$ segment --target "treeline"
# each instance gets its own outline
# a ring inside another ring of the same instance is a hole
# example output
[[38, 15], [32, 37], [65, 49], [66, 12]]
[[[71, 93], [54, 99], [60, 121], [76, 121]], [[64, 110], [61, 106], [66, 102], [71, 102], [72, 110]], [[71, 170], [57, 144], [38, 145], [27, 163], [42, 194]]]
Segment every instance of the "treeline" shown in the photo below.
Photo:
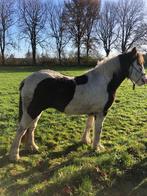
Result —
[[[66, 58], [70, 47], [75, 51], [75, 56], [78, 64], [80, 64], [83, 57], [88, 59], [92, 56], [97, 55], [103, 47], [107, 57], [113, 48], [121, 52], [125, 52], [134, 46], [134, 45], [140, 47], [147, 43], [147, 22], [145, 19], [145, 1], [141, 0], [119, 0], [115, 1], [91, 0], [67, 0], [63, 1], [43, 0], [45, 1], [37, 0], [0, 0], [0, 51], [2, 64], [5, 64], [7, 50], [11, 47], [15, 48], [18, 47], [15, 40], [17, 35], [18, 40], [25, 40], [31, 45], [31, 51], [26, 54], [27, 59], [31, 57], [33, 64], [36, 64], [37, 59], [40, 59], [37, 54], [38, 48], [40, 47], [47, 51], [46, 55], [42, 55], [42, 59], [46, 57], [50, 53], [47, 48], [51, 48], [56, 51], [54, 57], [58, 59], [58, 63], [62, 64], [62, 60]], [[23, 46], [19, 45], [20, 49]], [[66, 49], [66, 55], [64, 54]]]

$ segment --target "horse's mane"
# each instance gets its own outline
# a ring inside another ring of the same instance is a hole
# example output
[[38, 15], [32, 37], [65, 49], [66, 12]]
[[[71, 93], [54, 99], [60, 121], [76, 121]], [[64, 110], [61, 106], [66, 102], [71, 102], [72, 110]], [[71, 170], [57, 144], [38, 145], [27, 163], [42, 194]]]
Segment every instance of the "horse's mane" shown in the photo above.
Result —
[[[103, 64], [107, 63], [108, 61], [118, 56], [119, 55], [114, 55], [112, 56], [105, 57], [102, 59], [97, 61], [97, 65], [94, 67], [96, 68], [102, 65]], [[138, 64], [143, 65], [144, 63], [144, 57], [141, 53], [137, 53], [137, 57], [136, 55]]]
[[116, 56], [112, 56], [110, 57], [105, 57], [102, 59], [97, 61], [97, 66], [96, 64], [95, 68], [101, 67], [100, 66], [105, 63], [111, 59], [115, 57]]
[[142, 54], [138, 53], [137, 56], [137, 60], [138, 64], [143, 65], [144, 63], [144, 58]]

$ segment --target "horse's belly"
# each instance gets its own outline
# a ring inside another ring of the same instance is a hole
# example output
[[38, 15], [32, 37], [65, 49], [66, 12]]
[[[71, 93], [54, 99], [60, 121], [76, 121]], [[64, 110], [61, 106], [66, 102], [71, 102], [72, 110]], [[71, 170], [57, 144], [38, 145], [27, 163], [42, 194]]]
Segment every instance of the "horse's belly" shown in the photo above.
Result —
[[72, 115], [77, 114], [89, 114], [94, 113], [99, 110], [97, 105], [86, 104], [84, 105], [85, 104], [77, 105], [73, 105], [75, 104], [70, 105], [70, 104], [65, 108], [64, 112], [67, 114], [72, 114], [70, 115], [74, 114]]

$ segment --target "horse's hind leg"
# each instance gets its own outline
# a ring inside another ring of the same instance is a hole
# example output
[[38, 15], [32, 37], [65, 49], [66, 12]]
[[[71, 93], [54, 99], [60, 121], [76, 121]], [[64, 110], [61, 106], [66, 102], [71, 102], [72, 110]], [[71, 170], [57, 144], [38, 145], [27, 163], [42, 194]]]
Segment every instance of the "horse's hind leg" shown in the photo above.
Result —
[[26, 150], [30, 151], [31, 152], [36, 152], [38, 151], [38, 147], [35, 143], [34, 136], [34, 132], [37, 125], [39, 119], [41, 115], [41, 114], [34, 120], [33, 121], [30, 126], [27, 130], [24, 136], [25, 136], [25, 146]]
[[18, 128], [17, 131], [16, 135], [11, 147], [9, 155], [10, 160], [14, 160], [14, 161], [19, 159], [19, 148], [21, 141], [21, 140], [23, 136], [26, 132], [26, 131], [33, 121], [29, 115], [27, 114], [23, 114], [23, 115]]
[[94, 124], [94, 115], [89, 115], [87, 119], [86, 126], [86, 127], [84, 131], [84, 133], [82, 137], [82, 142], [86, 144], [87, 144], [91, 143], [90, 134], [90, 129], [91, 131], [94, 127], [93, 128]]

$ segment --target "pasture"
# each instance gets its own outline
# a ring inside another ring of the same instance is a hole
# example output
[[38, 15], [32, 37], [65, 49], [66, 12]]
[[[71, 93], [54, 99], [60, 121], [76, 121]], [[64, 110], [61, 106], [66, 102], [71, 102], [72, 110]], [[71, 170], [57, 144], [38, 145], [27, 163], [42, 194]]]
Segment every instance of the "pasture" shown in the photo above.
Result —
[[[18, 163], [10, 163], [7, 156], [10, 146], [16, 130], [18, 115], [18, 89], [20, 81], [34, 71], [39, 70], [41, 67], [21, 67], [17, 68], [1, 67], [0, 70], [0, 195], [46, 195], [50, 196], [67, 195], [82, 195], [80, 196], [94, 195], [103, 196], [101, 195], [124, 196], [130, 195], [135, 196], [145, 196], [147, 193], [147, 158], [146, 154], [147, 150], [147, 86], [137, 87], [135, 91], [132, 90], [132, 83], [127, 80], [122, 84], [117, 92], [117, 96], [116, 100], [108, 114], [104, 124], [102, 136], [102, 144], [106, 147], [106, 151], [98, 153], [93, 151], [90, 146], [83, 145], [80, 141], [85, 125], [85, 116], [67, 116], [50, 108], [44, 112], [38, 124], [35, 138], [39, 148], [39, 154], [27, 154], [23, 149], [23, 144], [20, 151], [21, 159]], [[79, 75], [88, 69], [86, 68], [70, 67], [55, 67], [54, 69], [68, 75]]]

